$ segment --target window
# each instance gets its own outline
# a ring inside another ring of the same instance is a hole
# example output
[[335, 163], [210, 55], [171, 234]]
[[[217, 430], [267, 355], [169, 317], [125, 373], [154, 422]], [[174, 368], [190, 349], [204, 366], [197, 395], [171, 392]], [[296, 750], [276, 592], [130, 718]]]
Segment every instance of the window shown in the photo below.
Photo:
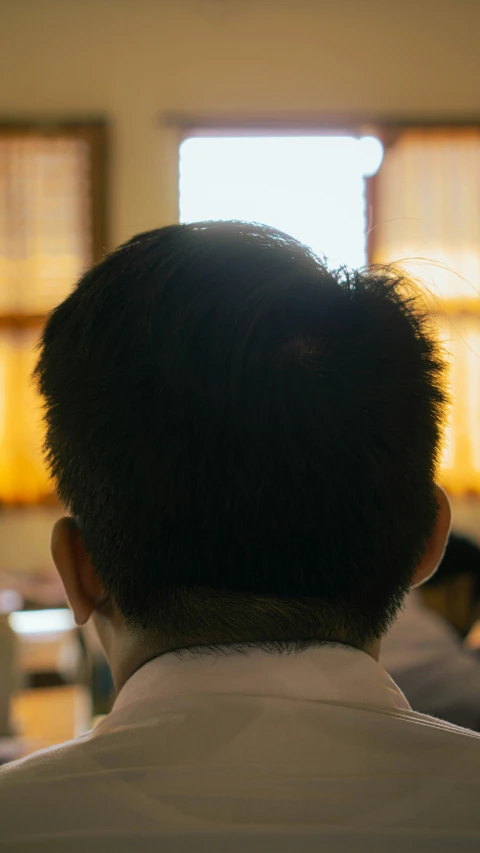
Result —
[[373, 262], [398, 262], [424, 287], [429, 306], [450, 360], [450, 391], [452, 402], [442, 466], [442, 482], [452, 495], [480, 493], [480, 129], [469, 127], [395, 128], [385, 138], [384, 162], [377, 175], [371, 179], [369, 194], [374, 215], [369, 238], [369, 259]]
[[66, 296], [83, 270], [101, 254], [104, 238], [102, 175], [104, 132], [101, 124], [45, 130], [30, 128], [0, 127], [0, 501], [6, 503], [33, 503], [48, 500], [53, 492], [41, 455], [42, 433], [41, 412], [30, 377], [35, 361], [35, 346], [47, 313]]
[[291, 234], [326, 256], [331, 264], [346, 264], [352, 267], [362, 266], [366, 259], [366, 238], [365, 177], [377, 171], [382, 158], [382, 145], [376, 138], [366, 136], [359, 139], [347, 136], [290, 136], [244, 137], [193, 137], [184, 141], [180, 149], [180, 218], [183, 222], [210, 219], [235, 219], [262, 222]]
[[441, 471], [442, 482], [454, 496], [480, 491], [480, 130], [474, 127], [377, 128], [374, 137], [320, 136], [226, 136], [224, 132], [187, 138], [180, 147], [180, 217], [182, 221], [235, 218], [264, 222], [292, 234], [328, 258], [331, 265], [363, 266], [367, 262], [400, 262], [424, 287], [430, 303], [430, 308], [450, 357], [451, 410]]

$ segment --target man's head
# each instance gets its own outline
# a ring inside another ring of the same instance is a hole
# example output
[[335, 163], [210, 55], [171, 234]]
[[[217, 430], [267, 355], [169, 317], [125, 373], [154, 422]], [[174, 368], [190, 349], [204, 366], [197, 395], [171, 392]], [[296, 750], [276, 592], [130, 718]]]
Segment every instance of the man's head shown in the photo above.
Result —
[[96, 609], [101, 630], [114, 619], [149, 648], [175, 649], [200, 644], [289, 642], [299, 648], [324, 641], [340, 641], [362, 649], [384, 634], [414, 578], [428, 576], [440, 558], [449, 523], [446, 498], [433, 486], [443, 408], [443, 361], [404, 282], [383, 269], [363, 273], [330, 272], [309, 250], [286, 235], [262, 226], [229, 222], [171, 226], [134, 237], [85, 275], [70, 296], [52, 313], [44, 332], [36, 375], [46, 408], [48, 458], [60, 496], [79, 528], [65, 522], [54, 536], [53, 553], [80, 622]]
[[458, 535], [451, 534], [442, 560], [436, 572], [420, 589], [425, 604], [447, 620], [462, 637], [466, 637], [475, 623], [480, 617], [480, 549], [468, 539]]

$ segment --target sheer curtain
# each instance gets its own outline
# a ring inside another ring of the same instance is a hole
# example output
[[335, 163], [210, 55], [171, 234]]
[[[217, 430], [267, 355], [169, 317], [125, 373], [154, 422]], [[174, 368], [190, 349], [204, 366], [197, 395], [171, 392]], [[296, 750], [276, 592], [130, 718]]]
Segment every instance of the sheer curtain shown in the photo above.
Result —
[[431, 129], [406, 129], [385, 145], [384, 161], [377, 175], [371, 179], [370, 193], [373, 221], [369, 236], [369, 260], [374, 263], [398, 263], [422, 285], [433, 320], [436, 324], [450, 363], [449, 389], [452, 400], [441, 468], [441, 481], [452, 494], [480, 493], [480, 130], [473, 128]]
[[46, 498], [52, 490], [43, 461], [41, 451], [43, 433], [39, 403], [30, 379], [35, 360], [34, 348], [46, 314], [67, 295], [76, 279], [92, 259], [91, 229], [90, 149], [85, 139], [57, 134], [52, 135], [32, 132], [4, 132], [0, 131], [0, 503], [32, 503]]

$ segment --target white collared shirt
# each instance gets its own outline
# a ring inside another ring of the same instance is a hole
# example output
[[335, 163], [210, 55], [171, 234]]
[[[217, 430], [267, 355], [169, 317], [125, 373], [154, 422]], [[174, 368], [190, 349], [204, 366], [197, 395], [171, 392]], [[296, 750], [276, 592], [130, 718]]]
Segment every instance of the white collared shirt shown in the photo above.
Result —
[[480, 736], [412, 712], [403, 695], [379, 664], [366, 654], [343, 646], [328, 645], [294, 654], [270, 654], [261, 650], [195, 658], [165, 654], [142, 667], [123, 687], [110, 715], [84, 737], [3, 768], [0, 772], [0, 853], [233, 853], [441, 853], [480, 850]]
[[478, 652], [465, 647], [453, 628], [441, 617], [425, 606], [418, 591], [414, 590], [407, 598], [402, 611], [382, 643], [380, 662], [403, 691], [412, 707], [419, 712], [436, 716], [458, 725], [480, 730], [480, 657]]

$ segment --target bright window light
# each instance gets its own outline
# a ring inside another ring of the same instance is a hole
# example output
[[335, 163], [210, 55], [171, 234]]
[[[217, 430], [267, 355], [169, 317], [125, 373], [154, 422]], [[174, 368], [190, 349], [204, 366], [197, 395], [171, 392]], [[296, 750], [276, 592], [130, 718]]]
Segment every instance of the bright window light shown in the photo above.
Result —
[[18, 634], [24, 635], [35, 634], [48, 634], [72, 630], [75, 626], [74, 617], [70, 610], [66, 609], [44, 609], [46, 610], [24, 611], [19, 611], [11, 613], [9, 617], [9, 622], [12, 629]]
[[366, 243], [367, 215], [365, 197], [365, 177], [375, 174], [383, 159], [383, 148], [378, 138], [366, 136], [359, 139], [347, 136], [271, 137], [193, 137], [184, 141], [180, 148], [180, 182], [179, 193], [180, 221], [185, 222], [234, 219], [264, 223], [288, 233], [310, 246], [316, 253], [326, 256], [331, 266], [345, 265], [352, 268], [361, 267], [366, 263]]

